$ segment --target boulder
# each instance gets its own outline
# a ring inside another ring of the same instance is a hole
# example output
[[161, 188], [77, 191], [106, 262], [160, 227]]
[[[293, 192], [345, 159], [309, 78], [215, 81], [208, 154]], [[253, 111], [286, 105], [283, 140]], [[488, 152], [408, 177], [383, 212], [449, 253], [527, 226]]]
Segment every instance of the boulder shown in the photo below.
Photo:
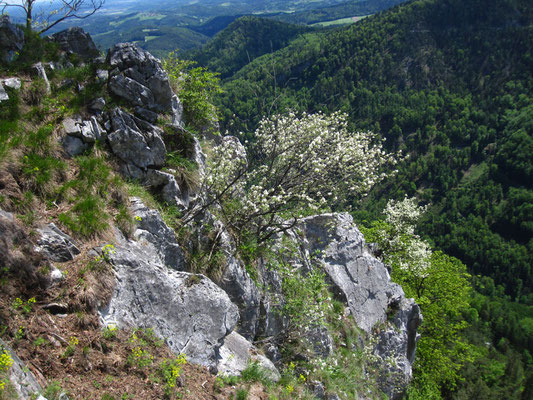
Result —
[[89, 110], [97, 115], [101, 114], [106, 104], [105, 99], [102, 97], [98, 97], [93, 100], [89, 105]]
[[80, 155], [87, 151], [91, 147], [86, 143], [85, 143], [79, 138], [72, 136], [67, 135], [60, 141], [63, 147], [68, 156], [73, 157]]
[[21, 87], [21, 81], [19, 78], [13, 77], [9, 77], [11, 78], [5, 78], [1, 81], [4, 86], [15, 90], [19, 90]]
[[144, 50], [134, 44], [126, 43], [121, 43], [114, 46], [110, 51], [108, 55], [107, 60], [111, 67], [111, 72], [109, 82], [109, 90], [116, 95], [125, 99], [134, 105], [143, 107], [156, 112], [173, 111], [173, 99], [174, 95], [170, 86], [168, 74], [163, 69], [160, 61]]
[[74, 54], [84, 61], [90, 61], [99, 56], [99, 52], [90, 35], [81, 28], [79, 27], [72, 27], [65, 30], [61, 31], [49, 36], [48, 40], [57, 43], [61, 50], [69, 54]]
[[164, 165], [166, 153], [166, 148], [161, 136], [163, 132], [161, 129], [126, 112], [119, 108], [115, 108], [109, 115], [109, 118], [112, 131], [107, 137], [113, 153], [126, 163], [130, 163], [144, 170], [148, 167], [160, 168]]
[[64, 262], [73, 260], [76, 255], [80, 254], [80, 251], [75, 242], [71, 237], [60, 230], [53, 222], [36, 231], [42, 236], [38, 239], [35, 250], [46, 256], [51, 260], [58, 262]]
[[115, 272], [117, 280], [115, 290], [108, 305], [100, 311], [104, 326], [113, 323], [120, 327], [131, 327], [152, 328], [158, 336], [164, 338], [173, 352], [185, 354], [190, 362], [206, 366], [216, 373], [217, 365], [218, 351], [227, 335], [231, 333], [238, 320], [238, 310], [226, 294], [205, 276], [172, 270], [165, 266], [153, 244], [144, 240], [134, 241], [121, 238], [114, 251], [108, 255]]
[[11, 23], [10, 19], [8, 15], [2, 15], [0, 18], [0, 61], [7, 62], [11, 62], [14, 58], [17, 52], [22, 50], [24, 43], [24, 33], [22, 29]]
[[218, 374], [224, 376], [239, 376], [243, 370], [247, 368], [251, 362], [256, 362], [263, 370], [269, 379], [275, 382], [279, 381], [281, 377], [280, 373], [274, 365], [269, 359], [258, 353], [256, 348], [242, 336], [235, 332], [232, 332], [225, 338], [223, 346], [219, 349], [218, 370]]

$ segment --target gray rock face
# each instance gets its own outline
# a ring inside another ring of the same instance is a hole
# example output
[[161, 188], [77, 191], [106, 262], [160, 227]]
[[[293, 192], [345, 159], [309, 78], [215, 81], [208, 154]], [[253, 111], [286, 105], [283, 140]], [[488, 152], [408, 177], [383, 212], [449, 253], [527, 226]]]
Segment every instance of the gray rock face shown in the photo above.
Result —
[[268, 378], [275, 382], [279, 381], [281, 377], [280, 373], [271, 361], [267, 358], [257, 353], [255, 347], [242, 336], [234, 331], [225, 338], [224, 343], [219, 352], [220, 356], [218, 362], [218, 374], [225, 376], [238, 376], [252, 362], [257, 362], [264, 370], [268, 372]]
[[131, 205], [130, 209], [137, 218], [137, 225], [135, 233], [136, 238], [147, 241], [156, 247], [162, 260], [167, 267], [177, 270], [184, 270], [186, 261], [185, 256], [180, 246], [177, 244], [174, 231], [165, 224], [159, 212], [145, 206], [139, 198], [130, 198]]
[[282, 335], [286, 330], [289, 324], [288, 318], [283, 315], [280, 309], [280, 305], [284, 304], [284, 298], [282, 290], [282, 281], [280, 276], [275, 270], [268, 267], [261, 259], [258, 268], [261, 287], [268, 289], [261, 292], [260, 303], [260, 318], [257, 332], [259, 336], [271, 337], [275, 339]]
[[1, 83], [6, 87], [13, 88], [11, 89], [19, 90], [21, 87], [21, 81], [20, 79], [15, 77], [10, 77], [12, 78], [6, 78], [1, 80]]
[[36, 249], [35, 250], [46, 256], [51, 260], [58, 262], [64, 262], [73, 260], [76, 255], [80, 254], [80, 251], [72, 238], [63, 232], [54, 224], [51, 223], [40, 229], [36, 229], [41, 236], [37, 243]]
[[233, 255], [229, 255], [228, 262], [221, 279], [216, 283], [227, 293], [232, 300], [239, 308], [241, 321], [238, 329], [239, 333], [249, 340], [253, 340], [256, 334], [260, 311], [259, 291], [254, 283], [251, 279], [241, 262], [236, 259]]
[[177, 206], [180, 211], [184, 211], [188, 206], [190, 201], [189, 196], [187, 191], [182, 191], [173, 175], [169, 173], [157, 170], [149, 170], [143, 175], [142, 179], [143, 185], [150, 188], [154, 192], [160, 193], [163, 200], [168, 204]]
[[148, 167], [154, 167], [159, 168], [164, 165], [166, 153], [166, 147], [161, 137], [162, 130], [153, 125], [134, 116], [118, 108], [114, 108], [109, 117], [111, 124], [112, 131], [108, 136], [109, 143], [114, 154], [116, 155], [126, 163], [130, 163], [144, 170]]
[[394, 354], [396, 365], [385, 365], [387, 371], [382, 374], [382, 389], [392, 398], [405, 387], [411, 379], [417, 337], [417, 329], [422, 320], [419, 308], [412, 299], [406, 299], [401, 286], [391, 282], [385, 265], [373, 257], [366, 249], [363, 236], [353, 224], [350, 214], [324, 214], [303, 219], [299, 227], [303, 235], [302, 250], [309, 263], [319, 264], [326, 274], [336, 295], [346, 302], [359, 327], [371, 334], [374, 326], [381, 323], [385, 328], [380, 330], [379, 341], [374, 352], [383, 359]]
[[9, 100], [9, 96], [8, 94], [2, 85], [1, 83], [0, 85], [0, 102], [1, 102]]
[[[255, 338], [260, 312], [259, 290], [253, 281], [250, 277], [241, 261], [235, 258], [236, 249], [235, 245], [223, 224], [210, 212], [206, 211], [203, 215], [198, 216], [196, 220], [192, 221], [190, 226], [195, 233], [195, 240], [201, 246], [206, 249], [211, 249], [215, 244], [220, 251], [222, 251], [226, 261], [219, 279], [215, 279], [217, 285], [223, 289], [228, 295], [234, 304], [239, 307], [240, 321], [238, 332], [249, 340]], [[209, 237], [214, 238], [214, 243], [206, 239]]]
[[117, 279], [117, 286], [108, 306], [100, 312], [106, 324], [114, 323], [121, 327], [151, 327], [157, 335], [165, 338], [170, 348], [177, 353], [184, 353], [191, 362], [216, 370], [217, 352], [224, 339], [233, 329], [239, 317], [237, 309], [225, 293], [206, 277], [172, 270], [164, 266], [152, 244], [147, 242], [124, 241], [115, 247], [115, 253], [108, 256], [114, 267]]
[[58, 44], [60, 48], [68, 54], [76, 54], [81, 60], [87, 61], [95, 58], [99, 56], [99, 52], [90, 35], [81, 28], [79, 27], [72, 27], [56, 33], [48, 37], [48, 40], [52, 41]]
[[[142, 219], [140, 227], [134, 232], [139, 241], [120, 239], [114, 250], [109, 256], [117, 277], [117, 282], [114, 293], [108, 306], [100, 311], [105, 324], [114, 323], [121, 327], [151, 327], [158, 336], [166, 338], [168, 345], [175, 353], [185, 353], [191, 362], [203, 365], [216, 372], [218, 351], [225, 337], [233, 330], [239, 318], [237, 307], [232, 304], [227, 294], [205, 276], [176, 271], [166, 267], [167, 261], [178, 257], [176, 247], [164, 240], [172, 240], [169, 229], [160, 219], [158, 215], [145, 207], [140, 201], [134, 200], [132, 210]], [[157, 247], [151, 241], [159, 243]]]
[[12, 24], [8, 15], [2, 15], [0, 18], [0, 57], [1, 61], [9, 62], [12, 61], [15, 56], [15, 53], [21, 50], [23, 46], [24, 42], [24, 34], [23, 30]]
[[141, 106], [157, 112], [172, 111], [173, 101], [173, 94], [169, 83], [169, 79], [167, 73], [163, 69], [160, 62], [149, 53], [141, 49], [137, 45], [126, 43], [121, 43], [114, 46], [110, 51], [108, 55], [108, 61], [112, 69], [109, 84], [109, 88], [114, 94], [127, 100], [134, 105]]
[[13, 364], [9, 372], [9, 377], [20, 399], [31, 399], [35, 393], [42, 392], [42, 388], [36, 378], [24, 363], [8, 345], [0, 338], [0, 345], [4, 347], [10, 354], [13, 361]]

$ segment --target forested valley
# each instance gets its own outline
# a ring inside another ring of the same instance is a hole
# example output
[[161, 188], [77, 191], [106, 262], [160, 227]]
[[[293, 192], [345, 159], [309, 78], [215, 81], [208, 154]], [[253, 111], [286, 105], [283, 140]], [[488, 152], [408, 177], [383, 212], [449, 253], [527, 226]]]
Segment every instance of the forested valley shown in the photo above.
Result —
[[[348, 113], [352, 128], [377, 132], [386, 138], [388, 149], [402, 151], [407, 157], [398, 167], [398, 174], [377, 187], [363, 202], [363, 207], [354, 207], [352, 212], [358, 222], [368, 226], [378, 218], [387, 200], [414, 196], [429, 207], [417, 231], [436, 248], [458, 258], [467, 265], [473, 289], [469, 311], [463, 316], [470, 326], [462, 334], [473, 347], [473, 355], [462, 369], [457, 384], [442, 391], [445, 398], [530, 398], [533, 376], [531, 353], [533, 349], [533, 187], [533, 136], [533, 75], [533, 7], [529, 1], [424, 0], [410, 2], [372, 16], [350, 26], [327, 31], [302, 32], [281, 50], [266, 52], [229, 77], [228, 72], [239, 69], [243, 54], [252, 54], [258, 42], [243, 40], [262, 32], [257, 20], [237, 20], [202, 50], [195, 53], [194, 58], [222, 75], [224, 92], [219, 98], [222, 129], [251, 142], [255, 139], [251, 134], [263, 116], [288, 111], [329, 113], [339, 110]], [[241, 57], [232, 57], [233, 63], [222, 55], [240, 53]], [[298, 32], [285, 25], [279, 32]], [[268, 36], [259, 46], [268, 47]], [[241, 31], [244, 23], [250, 31]], [[230, 37], [235, 40], [216, 40]]]

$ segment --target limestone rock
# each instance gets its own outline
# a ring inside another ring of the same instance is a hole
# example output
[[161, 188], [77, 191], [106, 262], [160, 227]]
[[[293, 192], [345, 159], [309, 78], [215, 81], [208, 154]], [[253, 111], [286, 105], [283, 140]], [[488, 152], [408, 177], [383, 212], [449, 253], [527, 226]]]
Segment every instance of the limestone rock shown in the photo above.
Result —
[[22, 29], [11, 23], [10, 19], [8, 15], [2, 15], [0, 18], [0, 61], [8, 62], [12, 61], [15, 56], [15, 53], [21, 51], [24, 44], [24, 33]]
[[121, 240], [109, 257], [116, 273], [117, 281], [114, 293], [108, 306], [100, 312], [105, 325], [114, 323], [121, 327], [151, 327], [158, 336], [165, 338], [172, 351], [185, 354], [190, 362], [200, 364], [216, 371], [218, 350], [222, 344], [225, 337], [232, 331], [238, 320], [238, 311], [226, 294], [205, 276], [176, 271], [165, 267], [154, 245], [146, 241]]
[[14, 387], [16, 392], [21, 399], [31, 399], [35, 393], [43, 392], [43, 389], [33, 374], [25, 364], [7, 344], [0, 338], [0, 345], [8, 351], [13, 361], [13, 364], [9, 371], [9, 378]]
[[171, 173], [150, 169], [142, 176], [141, 180], [144, 186], [149, 187], [153, 192], [160, 193], [163, 200], [169, 204], [177, 206], [179, 211], [185, 211], [189, 205], [190, 199], [187, 191], [182, 191], [177, 182], [175, 177]]
[[51, 88], [49, 80], [48, 80], [46, 72], [42, 62], [39, 62], [35, 64], [34, 63], [33, 67], [35, 74], [40, 78], [44, 80], [46, 88], [46, 93], [50, 93], [51, 92]]
[[98, 97], [93, 100], [89, 105], [89, 110], [98, 115], [102, 112], [104, 108], [106, 103], [104, 98], [100, 97]]
[[221, 251], [224, 256], [225, 261], [221, 271], [221, 276], [216, 278], [215, 281], [228, 295], [234, 304], [239, 307], [240, 321], [238, 332], [248, 339], [253, 339], [256, 335], [260, 312], [259, 290], [253, 281], [250, 277], [241, 261], [235, 258], [236, 249], [234, 243], [222, 222], [218, 220], [215, 216], [208, 211], [206, 211], [191, 222], [190, 227], [195, 235], [194, 241], [199, 244], [202, 248], [210, 249], [214, 246]]
[[11, 78], [5, 78], [1, 81], [4, 86], [7, 87], [17, 90], [19, 90], [21, 87], [21, 81], [19, 78], [13, 77], [9, 77]]
[[154, 124], [157, 122], [158, 118], [158, 114], [139, 106], [138, 106], [134, 108], [134, 112], [135, 116], [139, 118]]
[[37, 251], [46, 256], [51, 260], [58, 262], [64, 262], [73, 260], [76, 255], [80, 254], [80, 251], [72, 238], [63, 232], [54, 224], [50, 223], [42, 228], [36, 230], [41, 236], [37, 242], [36, 251]]
[[381, 369], [387, 369], [382, 373], [381, 387], [384, 392], [391, 397], [402, 391], [411, 379], [416, 343], [418, 338], [417, 329], [422, 319], [419, 308], [412, 299], [406, 299], [401, 286], [391, 282], [389, 274], [385, 265], [373, 257], [366, 248], [363, 236], [354, 225], [350, 214], [324, 214], [303, 219], [299, 227], [302, 237], [302, 251], [308, 263], [316, 263], [324, 270], [336, 296], [345, 301], [359, 327], [370, 334], [374, 326], [381, 324], [385, 327], [379, 337], [379, 341], [374, 352], [383, 359], [393, 354], [396, 360], [396, 365], [383, 364]]
[[9, 100], [9, 96], [8, 94], [2, 85], [1, 83], [0, 85], [0, 102], [1, 102]]
[[74, 54], [84, 61], [89, 61], [99, 56], [99, 52], [90, 35], [81, 28], [79, 27], [72, 27], [65, 30], [61, 31], [49, 36], [48, 40], [52, 41], [58, 44], [61, 50], [62, 50], [68, 54]]
[[96, 72], [96, 81], [99, 83], [106, 83], [109, 77], [109, 72], [106, 70], [102, 69], [98, 69]]
[[114, 154], [116, 155], [126, 163], [130, 163], [142, 169], [149, 167], [154, 167], [159, 168], [164, 165], [166, 153], [166, 147], [161, 137], [162, 133], [161, 129], [124, 111], [119, 108], [115, 108], [110, 114], [109, 119], [111, 123], [112, 131], [108, 136], [109, 143]]
[[169, 82], [168, 74], [162, 68], [160, 61], [144, 50], [134, 44], [126, 43], [121, 43], [114, 46], [110, 51], [107, 59], [112, 69], [109, 81], [109, 88], [112, 93], [129, 101], [131, 104], [144, 107], [157, 112], [172, 111], [174, 93], [173, 95]]
[[279, 372], [272, 362], [265, 357], [257, 353], [255, 347], [242, 336], [234, 331], [225, 338], [223, 346], [219, 349], [218, 371], [219, 375], [228, 376], [239, 376], [244, 369], [246, 369], [251, 362], [257, 362], [268, 374], [268, 378], [275, 382], [279, 381], [281, 377]]
[[82, 154], [89, 149], [89, 145], [85, 143], [79, 138], [72, 136], [66, 135], [61, 141], [63, 147], [65, 151], [70, 157], [74, 157]]
[[145, 206], [139, 198], [130, 198], [131, 205], [130, 209], [137, 219], [136, 225], [135, 237], [149, 242], [156, 247], [162, 260], [167, 267], [177, 270], [184, 270], [186, 261], [182, 248], [177, 244], [174, 231], [165, 224], [159, 212]]

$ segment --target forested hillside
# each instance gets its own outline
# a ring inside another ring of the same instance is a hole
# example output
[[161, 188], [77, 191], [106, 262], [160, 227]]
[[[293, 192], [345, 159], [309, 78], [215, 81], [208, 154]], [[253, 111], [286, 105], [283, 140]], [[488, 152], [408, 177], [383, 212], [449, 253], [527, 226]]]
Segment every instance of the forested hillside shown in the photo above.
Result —
[[230, 24], [228, 28], [219, 33], [215, 38], [200, 50], [193, 51], [188, 57], [195, 60], [201, 65], [207, 67], [211, 70], [220, 73], [222, 78], [229, 77], [251, 61], [260, 56], [277, 50], [288, 45], [291, 39], [302, 33], [313, 29], [276, 21], [268, 20], [252, 16], [242, 17]]
[[[530, 399], [533, 379], [533, 275], [531, 269], [533, 262], [533, 160], [533, 75], [533, 6], [526, 0], [489, 1], [423, 0], [403, 4], [347, 27], [328, 32], [310, 32], [300, 35], [284, 48], [256, 59], [225, 81], [219, 102], [223, 129], [253, 143], [253, 131], [263, 116], [288, 110], [329, 113], [339, 110], [347, 113], [353, 128], [376, 131], [386, 138], [389, 149], [400, 150], [409, 157], [398, 167], [398, 174], [375, 189], [353, 213], [359, 223], [365, 224], [378, 218], [388, 199], [414, 196], [429, 207], [418, 231], [437, 248], [462, 260], [468, 266], [475, 291], [470, 299], [471, 309], [463, 317], [470, 326], [463, 334], [475, 351], [462, 370], [457, 384], [442, 390], [445, 398]], [[216, 70], [217, 60], [210, 63]]]
[[321, 22], [337, 20], [343, 18], [347, 18], [370, 15], [386, 9], [406, 1], [407, 0], [367, 0], [361, 1], [354, 0], [332, 6], [297, 12], [289, 14], [283, 13], [272, 17], [274, 18], [283, 21], [295, 24], [301, 24], [310, 25]]
[[225, 94], [221, 99], [224, 126], [233, 131], [250, 132], [262, 115], [288, 108], [313, 111], [343, 110], [349, 114], [355, 127], [381, 132], [388, 140], [389, 146], [401, 149], [411, 157], [400, 168], [399, 175], [373, 194], [367, 206], [368, 216], [383, 206], [379, 199], [414, 194], [432, 205], [430, 216], [423, 227], [425, 233], [441, 248], [465, 261], [473, 273], [492, 277], [512, 298], [531, 303], [532, 276], [529, 270], [532, 262], [531, 160], [531, 97], [533, 61], [531, 51], [533, 42], [531, 5], [526, 1], [427, 1], [412, 2], [328, 35], [308, 34], [299, 37], [284, 49], [256, 60], [240, 71], [224, 85]]

